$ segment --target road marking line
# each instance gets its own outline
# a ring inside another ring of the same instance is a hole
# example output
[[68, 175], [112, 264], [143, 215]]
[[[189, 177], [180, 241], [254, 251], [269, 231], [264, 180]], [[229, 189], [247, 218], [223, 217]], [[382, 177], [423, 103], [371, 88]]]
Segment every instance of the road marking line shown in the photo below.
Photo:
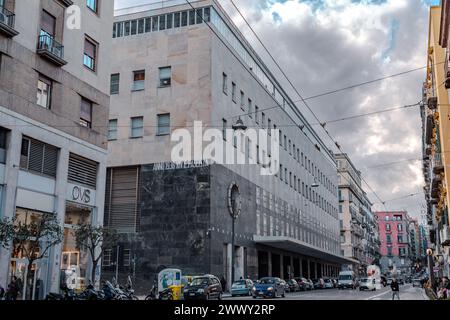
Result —
[[390, 291], [386, 291], [386, 292], [381, 293], [377, 295], [370, 297], [364, 300], [372, 300], [374, 299], [390, 293]]

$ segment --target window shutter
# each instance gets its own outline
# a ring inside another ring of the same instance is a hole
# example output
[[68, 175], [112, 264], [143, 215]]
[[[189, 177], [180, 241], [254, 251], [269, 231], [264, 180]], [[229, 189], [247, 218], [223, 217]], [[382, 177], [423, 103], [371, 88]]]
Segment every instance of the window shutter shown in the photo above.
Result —
[[98, 163], [94, 161], [90, 160], [74, 154], [70, 154], [69, 161], [68, 180], [75, 183], [81, 184], [91, 188], [96, 189], [97, 175]]
[[55, 34], [55, 25], [56, 19], [46, 11], [42, 11], [41, 22], [41, 29], [48, 33], [49, 35], [54, 36]]
[[132, 168], [119, 168], [108, 169], [106, 188], [105, 215], [105, 224], [109, 227], [118, 230], [119, 233], [134, 233], [138, 231], [139, 220], [139, 167], [134, 167]]
[[43, 163], [44, 145], [43, 143], [33, 140], [32, 140], [30, 144], [30, 150], [29, 159], [28, 170], [33, 171], [41, 173], [43, 169]]
[[55, 147], [47, 145], [45, 145], [44, 152], [44, 154], [43, 173], [50, 176], [55, 177], [56, 177], [57, 166], [58, 156], [58, 149]]
[[84, 53], [90, 57], [93, 58], [97, 57], [96, 56], [96, 45], [87, 39], [85, 39], [85, 49]]
[[91, 122], [92, 110], [92, 103], [89, 101], [85, 99], [82, 99], [81, 103], [81, 107], [80, 118], [81, 118], [90, 122]]

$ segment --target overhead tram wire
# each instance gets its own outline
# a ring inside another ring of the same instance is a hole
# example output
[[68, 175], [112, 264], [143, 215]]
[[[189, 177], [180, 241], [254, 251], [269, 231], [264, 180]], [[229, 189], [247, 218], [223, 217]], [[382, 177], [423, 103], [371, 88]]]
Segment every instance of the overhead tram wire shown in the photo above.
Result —
[[[302, 95], [292, 82], [278, 62], [274, 57], [251, 26], [247, 20], [243, 15], [239, 9], [235, 4], [233, 0], [229, 0], [238, 12], [257, 39], [262, 46], [283, 75], [302, 101], [302, 102], [307, 108], [311, 113], [318, 123], [322, 123], [320, 120], [305, 100]], [[330, 139], [341, 152], [344, 153], [341, 147], [338, 142], [334, 139], [325, 127], [326, 126], [321, 126]], [[361, 178], [367, 186], [381, 203], [385, 203], [381, 198], [361, 175]]]

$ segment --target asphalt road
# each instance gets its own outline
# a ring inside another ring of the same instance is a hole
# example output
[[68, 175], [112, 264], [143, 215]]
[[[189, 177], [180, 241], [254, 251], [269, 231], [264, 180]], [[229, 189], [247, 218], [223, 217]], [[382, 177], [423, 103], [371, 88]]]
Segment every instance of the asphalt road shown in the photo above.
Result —
[[[285, 298], [279, 298], [277, 299], [296, 300], [392, 300], [392, 294], [390, 288], [386, 287], [374, 292], [368, 291], [363, 291], [347, 289], [348, 290], [329, 289], [309, 291], [305, 292], [287, 293]], [[410, 284], [405, 285], [400, 286], [400, 298], [403, 300], [428, 300], [422, 288], [414, 287]], [[241, 300], [253, 300], [253, 297], [224, 297], [224, 299]]]

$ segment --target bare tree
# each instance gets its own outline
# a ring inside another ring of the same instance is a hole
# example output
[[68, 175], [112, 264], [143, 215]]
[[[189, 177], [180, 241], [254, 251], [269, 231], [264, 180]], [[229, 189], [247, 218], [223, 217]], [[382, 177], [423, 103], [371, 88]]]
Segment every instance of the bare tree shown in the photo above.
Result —
[[117, 232], [112, 229], [100, 226], [96, 227], [88, 224], [82, 224], [84, 225], [77, 226], [74, 231], [75, 239], [77, 248], [87, 250], [90, 254], [92, 262], [91, 279], [92, 283], [95, 284], [95, 275], [98, 264], [103, 255], [103, 251], [113, 248], [117, 243], [119, 238]]
[[[25, 215], [25, 219], [18, 218], [18, 215], [12, 220], [4, 219], [0, 224], [0, 241], [4, 247], [8, 247], [12, 242], [13, 256], [19, 256], [27, 260], [28, 264], [27, 267], [23, 292], [26, 293], [27, 282], [32, 281], [32, 269], [35, 262], [45, 257], [50, 249], [63, 241], [63, 230], [55, 214], [49, 213], [33, 213]], [[34, 285], [32, 285], [32, 293], [34, 289]], [[27, 298], [33, 298], [31, 296]]]

